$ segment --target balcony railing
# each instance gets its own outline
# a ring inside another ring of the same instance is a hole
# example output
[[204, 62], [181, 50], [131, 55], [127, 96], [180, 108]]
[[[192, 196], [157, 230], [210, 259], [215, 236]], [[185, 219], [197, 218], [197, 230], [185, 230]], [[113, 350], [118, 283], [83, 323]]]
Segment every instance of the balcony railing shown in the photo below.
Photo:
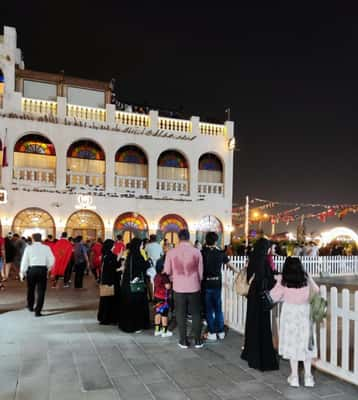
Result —
[[226, 133], [226, 129], [224, 125], [215, 124], [207, 123], [200, 122], [199, 125], [201, 134], [213, 136], [224, 136]]
[[200, 195], [204, 195], [223, 196], [224, 194], [224, 184], [222, 183], [206, 183], [200, 182], [198, 185], [198, 194]]
[[116, 118], [116, 123], [121, 124], [132, 126], [149, 127], [150, 125], [150, 119], [148, 115], [142, 114], [132, 113], [120, 111], [118, 111], [117, 110], [115, 120]]
[[106, 122], [106, 111], [105, 109], [89, 107], [67, 104], [67, 116], [69, 117], [73, 117], [78, 119], [87, 120], [97, 121], [102, 122]]
[[67, 186], [72, 187], [91, 189], [97, 188], [100, 189], [104, 189], [104, 174], [98, 173], [83, 172], [67, 171]]
[[189, 195], [189, 191], [188, 189], [189, 185], [187, 180], [172, 180], [158, 179], [157, 182], [157, 190], [160, 194], [165, 195]]
[[13, 171], [13, 183], [20, 185], [36, 186], [49, 187], [55, 187], [56, 183], [56, 171], [53, 169], [47, 169], [24, 167], [15, 167]]
[[168, 118], [159, 117], [159, 128], [163, 130], [167, 130], [179, 132], [187, 132], [191, 133], [192, 131], [192, 125], [191, 121], [187, 120], [182, 120], [178, 119]]
[[32, 113], [46, 115], [51, 115], [56, 116], [57, 114], [57, 102], [51, 101], [42, 100], [27, 98], [22, 98], [22, 111], [25, 113]]
[[128, 192], [132, 191], [136, 193], [145, 194], [147, 193], [147, 178], [145, 177], [139, 177], [125, 176], [115, 175], [115, 188], [120, 191], [123, 192]]

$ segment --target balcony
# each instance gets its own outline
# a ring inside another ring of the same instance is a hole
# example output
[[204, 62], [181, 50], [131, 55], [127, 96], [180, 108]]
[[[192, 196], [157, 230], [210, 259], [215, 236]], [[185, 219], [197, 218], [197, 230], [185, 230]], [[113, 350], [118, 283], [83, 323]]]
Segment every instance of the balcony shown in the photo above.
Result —
[[22, 110], [24, 113], [28, 113], [42, 115], [47, 116], [51, 115], [52, 116], [57, 116], [57, 102], [52, 101], [42, 100], [27, 98], [22, 98]]
[[182, 132], [191, 133], [192, 131], [192, 125], [191, 121], [178, 119], [168, 118], [159, 117], [159, 128], [163, 130], [173, 131], [178, 132]]
[[94, 121], [101, 122], [106, 122], [107, 118], [105, 109], [89, 107], [67, 104], [67, 116], [82, 120]]
[[201, 134], [213, 136], [225, 136], [226, 134], [226, 129], [225, 125], [214, 124], [208, 123], [203, 123], [201, 121], [199, 125]]
[[222, 183], [206, 183], [200, 182], [198, 185], [198, 193], [199, 195], [212, 196], [216, 196], [223, 197], [224, 195], [224, 184]]
[[79, 189], [86, 189], [91, 190], [95, 189], [104, 190], [104, 174], [99, 173], [87, 172], [83, 172], [67, 171], [67, 177], [66, 181], [67, 187], [73, 187]]
[[117, 111], [115, 114], [115, 119], [116, 123], [130, 126], [143, 127], [150, 127], [150, 119], [148, 115], [143, 114], [131, 113], [127, 112]]
[[188, 196], [189, 194], [189, 185], [187, 180], [175, 180], [161, 179], [157, 179], [157, 186], [156, 188], [159, 194], [165, 196], [171, 197], [172, 196]]
[[56, 170], [52, 169], [32, 168], [28, 167], [18, 167], [13, 169], [13, 183], [18, 185], [25, 186], [56, 187]]
[[116, 174], [115, 177], [115, 189], [120, 192], [122, 193], [131, 192], [138, 194], [147, 194], [148, 189], [147, 184], [147, 178], [145, 177], [120, 176]]

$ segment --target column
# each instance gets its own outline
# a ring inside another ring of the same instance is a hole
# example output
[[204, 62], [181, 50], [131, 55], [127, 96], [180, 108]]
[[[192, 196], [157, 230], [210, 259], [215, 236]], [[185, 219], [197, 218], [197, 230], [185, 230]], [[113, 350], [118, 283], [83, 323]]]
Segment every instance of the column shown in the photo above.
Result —
[[115, 126], [116, 120], [115, 122], [116, 112], [115, 105], [113, 104], [106, 104], [106, 121], [108, 125], [112, 128]]
[[[189, 169], [189, 175], [190, 173], [189, 180], [189, 186], [190, 196], [192, 200], [196, 200], [198, 195], [198, 158], [195, 153], [195, 157], [193, 154], [191, 157], [189, 161], [190, 162]], [[195, 139], [198, 140], [200, 139]]]
[[67, 101], [66, 97], [62, 97], [58, 96], [57, 99], [57, 117], [60, 123], [63, 123], [66, 117], [67, 113]]
[[115, 191], [114, 181], [115, 177], [115, 155], [116, 149], [107, 149], [106, 153], [106, 161], [105, 182], [105, 191], [111, 193]]
[[67, 161], [66, 146], [64, 145], [58, 145], [54, 143], [55, 144], [56, 156], [56, 188], [59, 190], [65, 190], [66, 188], [66, 181]]
[[192, 134], [196, 136], [198, 136], [200, 133], [200, 121], [199, 117], [196, 116], [192, 116], [191, 118], [192, 130]]

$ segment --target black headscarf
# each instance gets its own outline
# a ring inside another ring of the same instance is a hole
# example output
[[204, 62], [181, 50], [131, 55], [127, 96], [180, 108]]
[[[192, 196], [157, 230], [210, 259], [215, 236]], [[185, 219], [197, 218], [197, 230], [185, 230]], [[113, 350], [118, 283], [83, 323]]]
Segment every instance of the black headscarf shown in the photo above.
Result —
[[250, 279], [253, 273], [255, 273], [255, 280], [262, 280], [265, 275], [265, 265], [267, 258], [268, 251], [270, 246], [270, 242], [264, 238], [260, 238], [255, 244], [252, 252], [249, 256], [248, 275], [248, 280]]
[[136, 256], [136, 255], [140, 255], [140, 249], [142, 242], [142, 240], [138, 238], [133, 238], [130, 243], [129, 246], [129, 250], [131, 255]]
[[102, 251], [102, 255], [105, 255], [111, 252], [114, 245], [114, 241], [111, 239], [106, 239], [103, 244]]

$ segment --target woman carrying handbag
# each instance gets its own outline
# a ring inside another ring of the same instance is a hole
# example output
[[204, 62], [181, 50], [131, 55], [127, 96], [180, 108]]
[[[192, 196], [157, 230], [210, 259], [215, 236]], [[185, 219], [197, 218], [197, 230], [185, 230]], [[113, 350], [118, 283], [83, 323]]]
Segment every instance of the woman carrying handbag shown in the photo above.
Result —
[[127, 257], [125, 263], [125, 267], [123, 275], [121, 290], [120, 311], [119, 328], [124, 331], [130, 333], [134, 332], [139, 333], [144, 329], [150, 328], [149, 307], [147, 293], [147, 287], [145, 281], [146, 271], [150, 266], [148, 261], [145, 261], [141, 253], [141, 240], [138, 238], [134, 238], [130, 243]]
[[121, 278], [120, 266], [115, 255], [113, 254], [114, 240], [108, 239], [103, 243], [102, 252], [102, 268], [99, 288], [100, 292], [100, 299], [97, 318], [100, 324], [106, 325], [113, 324], [117, 324], [119, 319], [120, 286], [120, 276]]

